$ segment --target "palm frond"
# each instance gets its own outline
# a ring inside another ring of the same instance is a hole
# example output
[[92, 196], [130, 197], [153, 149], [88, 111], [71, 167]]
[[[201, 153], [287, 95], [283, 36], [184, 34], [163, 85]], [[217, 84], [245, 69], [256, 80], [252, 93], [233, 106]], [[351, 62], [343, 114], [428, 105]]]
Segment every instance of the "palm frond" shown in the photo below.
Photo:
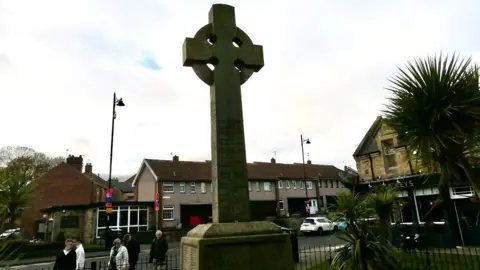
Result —
[[[469, 166], [464, 162], [460, 163], [462, 157], [476, 145], [478, 145], [478, 135], [480, 119], [480, 108], [479, 71], [477, 66], [472, 64], [471, 58], [462, 59], [454, 53], [451, 57], [441, 55], [435, 56], [429, 56], [424, 59], [416, 59], [412, 62], [408, 62], [405, 68], [399, 68], [397, 73], [389, 80], [391, 85], [387, 88], [392, 94], [384, 111], [386, 124], [395, 130], [401, 143], [418, 152], [418, 158], [428, 169], [438, 172], [439, 167], [448, 168], [448, 173], [456, 177], [461, 169]], [[479, 182], [475, 184], [480, 188]]]

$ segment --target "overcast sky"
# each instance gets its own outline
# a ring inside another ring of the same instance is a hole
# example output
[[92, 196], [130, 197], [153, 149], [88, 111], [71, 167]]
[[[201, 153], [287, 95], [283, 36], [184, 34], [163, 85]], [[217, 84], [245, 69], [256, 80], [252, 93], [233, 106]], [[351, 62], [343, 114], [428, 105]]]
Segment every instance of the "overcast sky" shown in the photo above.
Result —
[[[0, 146], [11, 145], [28, 146], [53, 155], [79, 154], [92, 163], [95, 172], [108, 173], [112, 101], [113, 91], [125, 100], [126, 106], [117, 110], [113, 172], [117, 174], [135, 174], [143, 158], [170, 159], [171, 153], [179, 155], [181, 160], [204, 160], [210, 158], [209, 87], [199, 80], [190, 68], [182, 67], [182, 42], [208, 22], [208, 12], [214, 1], [200, 0], [144, 0], [140, 1], [114, 0], [53, 1], [47, 0], [0, 0]], [[441, 52], [457, 52], [478, 59], [480, 10], [478, 1], [420, 1], [416, 0], [390, 1], [253, 0], [225, 1], [236, 7], [237, 25], [249, 35], [255, 44], [264, 45], [265, 67], [242, 87], [248, 161], [269, 161], [275, 151], [278, 162], [301, 162], [300, 133], [312, 141], [306, 150], [314, 163], [355, 166], [352, 153], [386, 102], [388, 77], [394, 74], [397, 67], [416, 57]]]

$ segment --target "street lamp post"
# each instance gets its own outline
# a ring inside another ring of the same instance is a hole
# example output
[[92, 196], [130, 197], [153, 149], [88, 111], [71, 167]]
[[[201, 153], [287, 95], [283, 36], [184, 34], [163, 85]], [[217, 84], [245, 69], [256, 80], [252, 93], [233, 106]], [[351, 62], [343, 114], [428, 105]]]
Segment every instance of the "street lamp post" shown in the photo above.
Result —
[[305, 159], [304, 150], [304, 144], [310, 144], [310, 140], [308, 139], [304, 139], [303, 135], [301, 133], [300, 139], [301, 137], [301, 142], [302, 160], [303, 168], [304, 184], [306, 200], [306, 208], [308, 208], [309, 207], [308, 198], [307, 180], [306, 169]]
[[[116, 94], [114, 91], [113, 98], [113, 107], [112, 116], [111, 137], [110, 152], [109, 169], [108, 184], [108, 188], [109, 192], [111, 190], [112, 172], [113, 151], [114, 131], [115, 122], [116, 116], [116, 106], [122, 107], [126, 105], [124, 103], [122, 99], [123, 98], [117, 99]], [[106, 222], [105, 243], [105, 249], [107, 250], [109, 249], [110, 237], [110, 222], [111, 212], [107, 211], [106, 212], [107, 219]]]

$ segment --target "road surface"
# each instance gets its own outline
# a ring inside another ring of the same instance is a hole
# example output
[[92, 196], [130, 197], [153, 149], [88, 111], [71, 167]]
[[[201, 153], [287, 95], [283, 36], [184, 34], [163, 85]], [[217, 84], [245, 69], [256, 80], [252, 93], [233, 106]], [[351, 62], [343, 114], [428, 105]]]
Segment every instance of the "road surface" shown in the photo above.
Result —
[[[339, 239], [333, 235], [325, 235], [323, 236], [298, 236], [298, 243], [300, 252], [303, 250], [307, 250], [310, 248], [332, 246], [337, 246], [343, 244], [342, 240]], [[169, 262], [165, 270], [173, 270], [180, 269], [180, 248], [173, 248], [168, 251], [167, 256]], [[14, 266], [6, 268], [0, 268], [2, 269], [45, 270], [51, 270], [53, 267], [53, 262], [45, 262], [47, 263], [42, 263], [26, 265], [22, 265]], [[108, 255], [103, 257], [89, 258], [86, 259], [86, 266], [90, 267], [91, 262], [97, 262], [97, 265], [100, 266], [100, 264], [106, 268], [99, 268], [102, 270], [107, 270], [106, 265], [108, 261]], [[140, 270], [145, 270], [150, 269], [147, 267], [148, 257], [148, 252], [149, 251], [145, 250], [140, 254], [139, 263], [136, 268]]]

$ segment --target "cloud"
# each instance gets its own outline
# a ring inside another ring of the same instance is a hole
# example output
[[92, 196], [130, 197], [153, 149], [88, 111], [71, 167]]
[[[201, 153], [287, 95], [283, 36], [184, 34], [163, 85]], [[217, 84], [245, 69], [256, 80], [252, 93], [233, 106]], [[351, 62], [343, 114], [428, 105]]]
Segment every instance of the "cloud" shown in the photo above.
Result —
[[[199, 80], [191, 69], [182, 67], [182, 43], [186, 37], [192, 37], [208, 20], [208, 12], [214, 1], [201, 0], [167, 1], [144, 0], [140, 4], [124, 0], [95, 1], [89, 0], [72, 2], [48, 0], [39, 2], [31, 0], [25, 10], [26, 1], [0, 1], [0, 123], [2, 127], [1, 144], [25, 145], [56, 155], [64, 155], [67, 148], [70, 154], [82, 154], [93, 163], [95, 172], [108, 173], [113, 92], [124, 99], [126, 106], [118, 109], [115, 128], [113, 174], [134, 174], [137, 170], [142, 157], [169, 159], [172, 152], [184, 159], [210, 160], [210, 103], [209, 88]], [[339, 167], [354, 164], [351, 154], [386, 102], [388, 77], [408, 60], [431, 53], [456, 51], [463, 56], [473, 55], [476, 61], [480, 60], [475, 26], [480, 22], [477, 12], [479, 5], [476, 1], [396, 1], [321, 1], [305, 0], [293, 5], [291, 1], [279, 0], [273, 5], [267, 1], [223, 1], [235, 6], [237, 25], [249, 35], [254, 43], [264, 45], [265, 67], [242, 86], [242, 94], [248, 161], [268, 161], [276, 150], [278, 162], [301, 162], [300, 133], [312, 141], [306, 150], [314, 163], [333, 164]]]

